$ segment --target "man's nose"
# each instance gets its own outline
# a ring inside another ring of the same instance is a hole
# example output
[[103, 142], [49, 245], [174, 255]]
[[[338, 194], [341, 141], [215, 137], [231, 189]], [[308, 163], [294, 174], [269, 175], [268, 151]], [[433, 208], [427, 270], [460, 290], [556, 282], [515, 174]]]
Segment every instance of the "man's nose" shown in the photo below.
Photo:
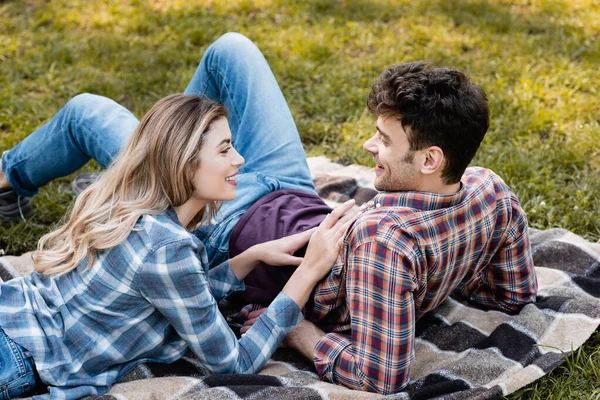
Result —
[[363, 145], [363, 149], [366, 151], [374, 154], [377, 153], [377, 148], [374, 144], [373, 142], [373, 138], [371, 136]]

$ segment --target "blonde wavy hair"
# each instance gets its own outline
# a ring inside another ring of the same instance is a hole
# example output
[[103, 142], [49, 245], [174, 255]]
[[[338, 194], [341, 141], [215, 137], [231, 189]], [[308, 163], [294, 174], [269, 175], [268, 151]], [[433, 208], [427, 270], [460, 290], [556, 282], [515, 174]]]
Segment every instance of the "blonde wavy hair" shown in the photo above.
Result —
[[[87, 257], [87, 269], [95, 261], [98, 251], [112, 248], [124, 242], [141, 216], [145, 214], [161, 214], [169, 208], [182, 205], [191, 197], [194, 190], [192, 179], [200, 161], [197, 156], [212, 123], [227, 116], [227, 111], [223, 106], [203, 97], [174, 94], [159, 101], [146, 113], [126, 145], [98, 181], [91, 185], [78, 196], [66, 221], [57, 229], [47, 234], [40, 239], [34, 261], [35, 271], [49, 275], [61, 275], [74, 269]], [[206, 219], [210, 220], [220, 205], [211, 201], [191, 222], [186, 228], [191, 230]]]

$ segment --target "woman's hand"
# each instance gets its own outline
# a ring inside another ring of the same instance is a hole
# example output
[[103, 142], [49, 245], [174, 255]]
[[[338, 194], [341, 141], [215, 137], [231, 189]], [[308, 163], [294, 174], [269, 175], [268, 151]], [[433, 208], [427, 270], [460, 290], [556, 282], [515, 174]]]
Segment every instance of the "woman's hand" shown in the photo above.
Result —
[[352, 209], [355, 203], [354, 200], [350, 200], [337, 207], [324, 219], [310, 239], [304, 258], [300, 266], [313, 275], [318, 283], [332, 268], [339, 254], [343, 240], [343, 237], [348, 227], [354, 220], [359, 209]]
[[351, 209], [354, 205], [354, 200], [350, 200], [335, 209], [326, 217], [313, 234], [309, 242], [308, 247], [303, 260], [283, 289], [282, 291], [292, 299], [300, 308], [304, 307], [309, 295], [314, 287], [332, 268], [338, 256], [346, 229], [355, 219], [358, 209]]
[[317, 229], [316, 227], [306, 231], [279, 239], [270, 241], [253, 246], [259, 260], [267, 265], [276, 266], [299, 266], [304, 258], [298, 257], [292, 256], [295, 252], [307, 244], [312, 235]]
[[233, 272], [239, 280], [243, 280], [256, 266], [260, 262], [274, 266], [299, 266], [303, 259], [300, 257], [293, 256], [294, 252], [304, 246], [308, 241], [317, 228], [313, 228], [304, 232], [293, 235], [283, 238], [255, 245], [246, 250], [237, 256], [228, 261]]

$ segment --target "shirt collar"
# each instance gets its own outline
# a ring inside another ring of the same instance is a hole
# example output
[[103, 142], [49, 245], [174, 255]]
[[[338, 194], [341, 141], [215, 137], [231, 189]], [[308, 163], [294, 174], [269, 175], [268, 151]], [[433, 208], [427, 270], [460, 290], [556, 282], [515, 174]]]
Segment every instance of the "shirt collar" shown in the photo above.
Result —
[[460, 188], [455, 194], [438, 194], [429, 192], [411, 191], [389, 192], [380, 192], [373, 200], [373, 205], [375, 208], [384, 207], [405, 207], [423, 210], [432, 210], [450, 207], [462, 202], [466, 194], [462, 181]]
[[176, 211], [174, 208], [170, 207], [165, 212], [166, 216], [176, 224], [183, 227], [179, 219]]

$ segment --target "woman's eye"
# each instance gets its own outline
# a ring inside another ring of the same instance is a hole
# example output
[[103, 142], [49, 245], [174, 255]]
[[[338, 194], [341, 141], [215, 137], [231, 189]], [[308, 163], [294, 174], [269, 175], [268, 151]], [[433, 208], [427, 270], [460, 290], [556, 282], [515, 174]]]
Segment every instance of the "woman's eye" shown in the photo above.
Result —
[[231, 146], [229, 146], [227, 147], [221, 151], [221, 154], [227, 154], [231, 148]]

